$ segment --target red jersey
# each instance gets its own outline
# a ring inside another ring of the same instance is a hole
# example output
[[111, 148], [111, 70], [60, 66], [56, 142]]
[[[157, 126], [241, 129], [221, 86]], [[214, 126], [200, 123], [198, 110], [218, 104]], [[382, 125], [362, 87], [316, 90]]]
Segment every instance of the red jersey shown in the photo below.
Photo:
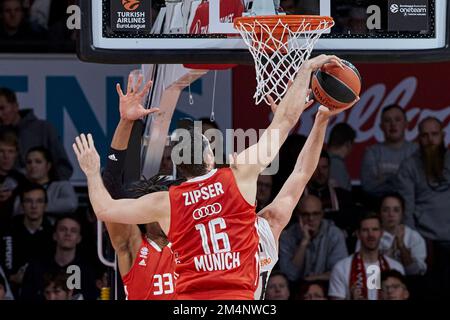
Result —
[[142, 243], [133, 265], [128, 273], [122, 277], [127, 300], [171, 300], [175, 298], [175, 281], [174, 277], [175, 263], [173, 252], [170, 244], [161, 249], [156, 243], [144, 236], [142, 237]]
[[240, 193], [233, 174], [230, 168], [215, 169], [206, 175], [188, 181], [178, 186], [173, 186], [169, 189], [171, 208], [171, 219], [169, 236], [176, 259], [177, 289], [177, 299], [252, 299], [257, 284], [259, 272], [258, 244], [259, 238], [257, 232], [255, 206], [249, 204]]

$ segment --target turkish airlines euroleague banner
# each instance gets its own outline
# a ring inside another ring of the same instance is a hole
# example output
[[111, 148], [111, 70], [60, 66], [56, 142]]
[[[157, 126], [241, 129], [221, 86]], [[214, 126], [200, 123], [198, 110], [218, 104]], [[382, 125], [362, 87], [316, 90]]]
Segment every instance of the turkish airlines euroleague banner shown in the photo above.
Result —
[[[396, 102], [406, 110], [408, 119], [410, 121], [407, 133], [407, 140], [414, 140], [417, 136], [417, 125], [420, 120], [431, 115], [441, 119], [444, 123], [446, 135], [446, 143], [450, 144], [450, 63], [441, 63], [429, 64], [357, 64], [363, 80], [363, 85], [360, 102], [356, 106], [337, 117], [330, 123], [327, 134], [336, 123], [346, 122], [354, 128], [357, 134], [356, 143], [348, 161], [348, 167], [353, 180], [359, 180], [360, 165], [365, 148], [374, 143], [383, 141], [383, 135], [379, 127], [380, 114], [383, 107]], [[233, 122], [234, 128], [266, 128], [272, 116], [269, 107], [265, 105], [255, 106], [252, 96], [255, 88], [255, 73], [253, 67], [243, 66], [233, 69]], [[311, 129], [317, 109], [317, 104], [303, 113], [299, 125], [294, 129], [296, 133], [307, 135]]]

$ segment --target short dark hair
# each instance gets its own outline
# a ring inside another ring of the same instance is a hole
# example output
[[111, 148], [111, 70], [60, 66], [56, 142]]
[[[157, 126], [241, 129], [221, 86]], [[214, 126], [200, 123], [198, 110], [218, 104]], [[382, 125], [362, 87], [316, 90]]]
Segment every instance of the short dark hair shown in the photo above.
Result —
[[[149, 179], [143, 177], [141, 180], [133, 182], [129, 184], [125, 187], [125, 197], [135, 199], [154, 192], [164, 191], [168, 191], [170, 186], [179, 184], [187, 180], [184, 179], [170, 180], [168, 176], [156, 175]], [[147, 233], [146, 228], [146, 224], [138, 224], [139, 229], [143, 234]]]
[[405, 120], [407, 119], [406, 112], [402, 107], [397, 104], [390, 104], [382, 109], [381, 116], [382, 117], [388, 112], [391, 110], [396, 109], [400, 111], [403, 115]]
[[324, 293], [325, 298], [329, 297], [328, 296], [328, 286], [327, 281], [321, 280], [317, 280], [313, 281], [305, 281], [301, 283], [299, 289], [296, 300], [304, 300], [305, 295], [308, 291], [311, 286], [316, 285], [320, 287]]
[[333, 147], [340, 147], [346, 144], [347, 143], [353, 143], [356, 137], [356, 133], [354, 129], [349, 125], [346, 123], [342, 122], [337, 124], [336, 124], [331, 131], [329, 139], [328, 146]]
[[381, 227], [381, 223], [382, 224], [380, 216], [376, 212], [369, 210], [365, 210], [365, 211], [361, 213], [358, 222], [358, 230], [362, 229], [361, 228], [362, 222], [367, 220], [374, 219], [378, 220], [379, 223]]
[[[204, 155], [205, 151], [209, 148], [209, 142], [205, 136], [195, 128], [190, 128], [186, 129], [189, 133], [190, 137], [190, 147], [191, 153], [189, 163], [184, 163], [176, 164], [176, 169], [180, 172], [182, 177], [195, 177], [203, 175], [207, 173], [207, 165], [204, 160]], [[201, 141], [201, 163], [195, 164], [195, 142]], [[174, 148], [179, 144], [186, 144], [186, 142], [181, 141], [175, 144]], [[179, 155], [183, 158], [183, 149], [181, 149]]]
[[[8, 103], [12, 103], [17, 104], [17, 97], [15, 92], [8, 88], [4, 87], [0, 87], [0, 96], [4, 96]], [[0, 1], [1, 10], [3, 7], [3, 2], [5, 1]]]
[[389, 198], [393, 198], [397, 199], [400, 203], [401, 204], [402, 212], [406, 211], [405, 210], [405, 201], [402, 195], [396, 192], [390, 192], [382, 195], [382, 196], [380, 199], [378, 210], [378, 212], [381, 212], [381, 208], [383, 203], [385, 199]]
[[138, 198], [151, 193], [155, 192], [164, 191], [168, 191], [169, 187], [173, 185], [177, 185], [186, 180], [184, 179], [171, 180], [168, 176], [156, 175], [149, 179], [144, 177], [140, 180], [135, 182], [130, 183], [126, 188], [126, 197], [133, 198]]
[[49, 179], [52, 180], [57, 180], [57, 175], [53, 161], [53, 158], [49, 149], [43, 146], [36, 146], [29, 149], [26, 154], [26, 158], [28, 158], [29, 154], [33, 152], [38, 152], [42, 154], [44, 158], [48, 163], [52, 164], [48, 173]]
[[276, 276], [280, 276], [284, 278], [289, 286], [289, 281], [286, 275], [286, 274], [279, 270], [275, 270], [271, 272], [269, 279]]
[[43, 146], [36, 146], [29, 149], [26, 154], [26, 158], [30, 153], [35, 152], [40, 152], [44, 157], [47, 162], [53, 163], [52, 155], [51, 154], [48, 148], [47, 148]]
[[73, 214], [66, 214], [61, 216], [56, 220], [54, 228], [55, 232], [60, 222], [66, 219], [69, 219], [76, 222], [79, 226], [80, 228], [80, 232], [81, 234], [82, 224], [78, 217]]
[[381, 276], [381, 282], [383, 282], [387, 280], [389, 278], [394, 278], [399, 280], [402, 284], [406, 286], [406, 279], [404, 275], [402, 274], [397, 270], [393, 269], [389, 269], [389, 270], [382, 271]]
[[428, 121], [432, 120], [438, 123], [442, 131], [443, 127], [442, 121], [437, 118], [433, 116], [428, 116], [420, 121], [418, 125], [419, 133], [421, 130], [421, 128], [426, 121]]
[[67, 281], [69, 276], [67, 273], [63, 272], [58, 272], [56, 273], [46, 273], [43, 275], [44, 285], [44, 289], [48, 287], [49, 285], [54, 284], [55, 288], [60, 288], [66, 292], [72, 291], [67, 287]]
[[44, 193], [45, 203], [48, 203], [48, 198], [46, 189], [41, 185], [37, 183], [33, 183], [29, 182], [30, 183], [26, 183], [21, 189], [19, 194], [20, 202], [23, 203], [25, 195], [25, 194], [36, 190], [40, 190]]
[[202, 122], [202, 127], [205, 124], [207, 124], [218, 130], [220, 130], [216, 122], [215, 121], [211, 121], [211, 119], [206, 117], [202, 118], [201, 118], [198, 120]]
[[16, 132], [10, 128], [0, 129], [0, 142], [9, 146], [11, 146], [15, 147], [18, 152], [19, 150], [19, 139]]
[[326, 151], [322, 149], [321, 153], [320, 154], [320, 158], [326, 158], [329, 162], [330, 158], [329, 153]]

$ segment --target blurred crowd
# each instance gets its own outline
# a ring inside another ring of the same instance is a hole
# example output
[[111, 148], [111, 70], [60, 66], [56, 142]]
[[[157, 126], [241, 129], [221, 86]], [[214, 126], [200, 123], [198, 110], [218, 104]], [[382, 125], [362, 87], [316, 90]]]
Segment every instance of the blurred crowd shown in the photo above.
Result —
[[67, 29], [67, 20], [69, 16], [66, 9], [77, 1], [73, 0], [0, 0], [0, 45], [4, 51], [19, 51], [36, 50], [40, 48], [44, 51], [56, 52], [63, 51], [68, 48], [73, 51], [75, 47], [75, 31]]
[[[298, 299], [302, 300], [325, 299], [424, 299], [448, 297], [450, 281], [450, 154], [444, 140], [444, 129], [440, 120], [432, 117], [425, 118], [418, 124], [418, 135], [416, 141], [406, 141], [405, 134], [408, 123], [404, 109], [396, 105], [388, 105], [381, 112], [381, 128], [385, 141], [368, 146], [361, 160], [360, 185], [352, 184], [346, 161], [350, 154], [357, 134], [347, 123], [339, 123], [333, 127], [320, 157], [318, 166], [280, 239], [279, 248], [279, 261], [268, 282], [266, 299]], [[53, 125], [36, 117], [32, 110], [21, 109], [14, 92], [5, 87], [0, 90], [0, 299], [99, 299], [102, 288], [112, 286], [108, 271], [97, 259], [96, 220], [85, 200], [86, 189], [76, 191], [69, 181], [73, 167]], [[291, 172], [306, 138], [299, 135], [291, 135], [280, 151], [280, 171], [274, 176], [260, 176], [258, 181], [257, 204], [259, 210], [271, 202]], [[77, 266], [82, 274], [79, 285], [69, 288], [71, 273], [67, 271], [69, 266]], [[170, 150], [166, 150], [162, 159], [161, 174], [171, 174]], [[203, 118], [205, 129], [218, 126]]]

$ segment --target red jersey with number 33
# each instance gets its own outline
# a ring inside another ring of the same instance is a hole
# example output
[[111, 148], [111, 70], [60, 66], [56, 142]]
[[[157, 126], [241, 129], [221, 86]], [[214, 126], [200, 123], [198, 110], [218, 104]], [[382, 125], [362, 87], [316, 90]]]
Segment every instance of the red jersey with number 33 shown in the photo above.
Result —
[[175, 264], [174, 255], [170, 244], [161, 248], [153, 241], [143, 235], [142, 243], [133, 265], [129, 272], [122, 278], [127, 300], [170, 300], [175, 299], [175, 281], [174, 276]]
[[252, 299], [257, 284], [259, 272], [258, 245], [259, 238], [257, 232], [255, 206], [250, 205], [242, 196], [235, 180], [233, 172], [230, 168], [215, 169], [206, 175], [188, 181], [178, 186], [173, 186], [169, 189], [171, 208], [171, 220], [169, 236], [176, 259], [177, 287], [177, 298], [181, 300], [186, 299], [197, 299], [201, 300], [212, 299]]

